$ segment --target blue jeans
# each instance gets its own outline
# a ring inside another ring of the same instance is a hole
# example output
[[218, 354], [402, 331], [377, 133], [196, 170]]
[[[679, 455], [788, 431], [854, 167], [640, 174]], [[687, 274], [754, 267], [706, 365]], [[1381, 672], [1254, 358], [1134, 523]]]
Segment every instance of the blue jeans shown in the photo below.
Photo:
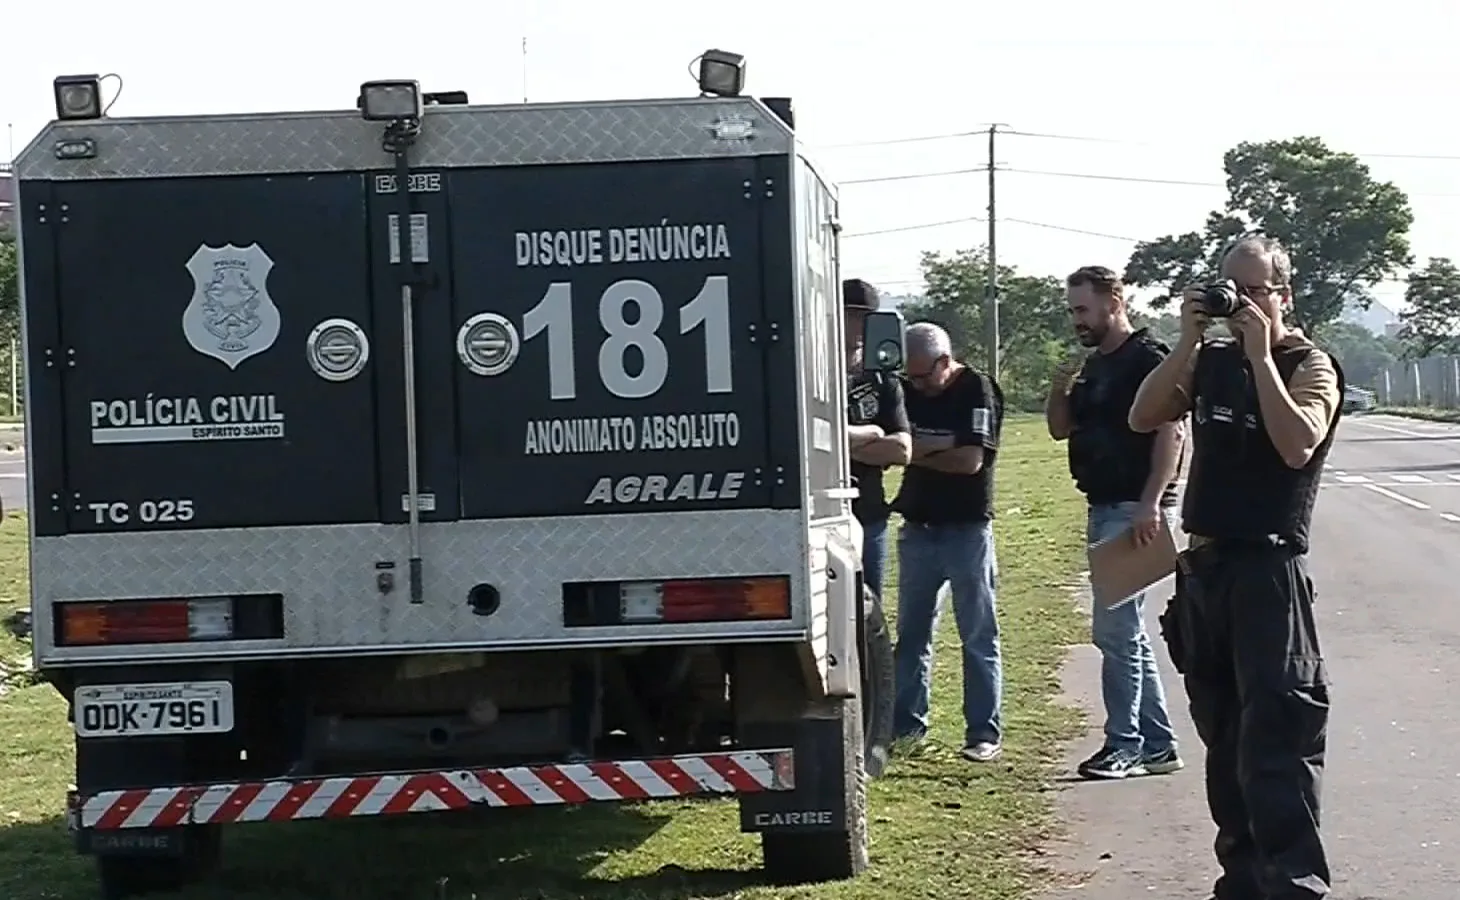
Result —
[[[1145, 591], [1113, 606], [1094, 603], [1092, 610], [1092, 639], [1102, 656], [1102, 695], [1106, 712], [1105, 745], [1134, 753], [1157, 754], [1175, 746], [1175, 736], [1168, 714], [1165, 693], [1144, 619]], [[1113, 537], [1131, 525], [1138, 503], [1090, 505], [1086, 537], [1091, 544]]]
[[900, 574], [895, 662], [896, 684], [894, 727], [898, 737], [922, 737], [928, 730], [934, 635], [940, 615], [938, 595], [943, 583], [950, 583], [954, 616], [962, 644], [963, 708], [966, 746], [985, 741], [997, 743], [1001, 740], [1002, 669], [995, 597], [997, 570], [991, 522], [931, 525], [906, 522], [899, 531], [898, 546]]
[[861, 523], [863, 528], [862, 564], [865, 584], [870, 587], [879, 599], [883, 596], [886, 555], [886, 534], [888, 522], [886, 518]]

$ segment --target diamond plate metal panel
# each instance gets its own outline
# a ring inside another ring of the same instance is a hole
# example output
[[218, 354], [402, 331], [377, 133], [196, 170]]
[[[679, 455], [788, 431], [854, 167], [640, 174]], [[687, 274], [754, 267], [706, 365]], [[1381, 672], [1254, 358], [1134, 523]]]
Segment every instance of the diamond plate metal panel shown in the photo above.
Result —
[[[330, 526], [41, 537], [33, 541], [32, 594], [38, 612], [58, 600], [219, 595], [231, 593], [282, 593], [285, 598], [285, 640], [209, 645], [208, 656], [274, 655], [311, 649], [358, 650], [553, 643], [705, 635], [794, 633], [807, 627], [808, 541], [798, 511], [743, 510], [424, 524], [422, 530], [424, 603], [410, 604], [407, 580], [408, 536], [405, 525]], [[668, 625], [565, 629], [561, 619], [561, 582], [777, 574], [792, 574], [794, 620], [723, 625]], [[49, 615], [36, 615], [36, 651], [42, 663], [111, 658], [120, 654], [111, 648], [54, 648]], [[469, 589], [483, 581], [499, 587], [502, 608], [493, 616], [474, 616], [465, 603]], [[395, 563], [396, 589], [382, 597], [375, 584], [381, 561]], [[197, 647], [160, 645], [145, 650], [148, 659], [196, 655]]]
[[[423, 169], [747, 156], [792, 153], [794, 142], [789, 129], [756, 100], [707, 98], [690, 100], [528, 105], [493, 107], [430, 107], [423, 121], [422, 134], [412, 154], [412, 165]], [[372, 170], [387, 167], [392, 160], [381, 147], [382, 123], [365, 122], [354, 112], [322, 112], [50, 123], [16, 160], [15, 171], [20, 179], [80, 180]], [[54, 148], [59, 141], [93, 139], [98, 151], [93, 159], [57, 160]], [[717, 120], [742, 119], [752, 122], [753, 137], [721, 140], [714, 131]]]

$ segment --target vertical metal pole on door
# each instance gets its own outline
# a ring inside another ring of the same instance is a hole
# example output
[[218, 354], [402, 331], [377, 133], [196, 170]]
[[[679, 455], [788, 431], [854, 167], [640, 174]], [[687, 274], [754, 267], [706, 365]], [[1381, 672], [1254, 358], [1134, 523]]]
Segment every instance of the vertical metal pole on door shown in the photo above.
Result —
[[396, 237], [401, 275], [400, 285], [402, 317], [407, 470], [409, 560], [408, 565], [410, 603], [420, 603], [424, 600], [420, 528], [419, 465], [417, 407], [418, 403], [415, 364], [414, 285], [418, 280], [418, 270], [412, 233], [413, 206], [410, 188], [410, 168], [406, 151], [404, 147], [397, 150], [395, 159], [399, 224]]

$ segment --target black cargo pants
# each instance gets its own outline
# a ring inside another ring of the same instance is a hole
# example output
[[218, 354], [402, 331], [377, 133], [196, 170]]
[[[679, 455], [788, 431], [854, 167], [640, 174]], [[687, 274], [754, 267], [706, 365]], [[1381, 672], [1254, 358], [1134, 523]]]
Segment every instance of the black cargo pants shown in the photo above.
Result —
[[1304, 554], [1280, 541], [1208, 544], [1182, 554], [1178, 568], [1176, 596], [1161, 623], [1178, 669], [1183, 673], [1194, 724], [1206, 748], [1206, 784], [1210, 811], [1218, 829], [1215, 851], [1223, 873], [1216, 883], [1216, 900], [1306, 900], [1328, 894], [1331, 874], [1319, 832], [1319, 801], [1329, 707], [1328, 683], [1313, 616], [1314, 593]]

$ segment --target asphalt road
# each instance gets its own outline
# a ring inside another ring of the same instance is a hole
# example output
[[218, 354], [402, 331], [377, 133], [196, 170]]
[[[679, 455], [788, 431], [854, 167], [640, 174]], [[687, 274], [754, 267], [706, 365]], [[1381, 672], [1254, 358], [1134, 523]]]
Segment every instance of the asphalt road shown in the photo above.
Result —
[[0, 432], [0, 502], [5, 510], [26, 509], [28, 502], [26, 493], [25, 458], [22, 437], [17, 433]]
[[[1324, 784], [1324, 831], [1335, 876], [1333, 900], [1453, 900], [1460, 888], [1460, 602], [1460, 426], [1381, 416], [1354, 416], [1342, 422], [1315, 513], [1311, 568], [1317, 588], [1321, 639], [1333, 682], [1328, 774]], [[1188, 767], [1176, 775], [1102, 784], [1064, 781], [1060, 801], [1073, 837], [1054, 848], [1056, 869], [1089, 876], [1049, 895], [1090, 900], [1203, 900], [1217, 871], [1210, 847], [1215, 830], [1206, 813], [1199, 742], [1191, 725], [1182, 688], [1157, 639], [1168, 693]], [[1070, 754], [1070, 768], [1098, 746], [1103, 715], [1098, 694], [1099, 657], [1093, 647], [1080, 647], [1065, 668], [1066, 693], [1091, 711], [1092, 733]], [[1150, 630], [1170, 593], [1169, 581], [1154, 589], [1146, 611]]]

